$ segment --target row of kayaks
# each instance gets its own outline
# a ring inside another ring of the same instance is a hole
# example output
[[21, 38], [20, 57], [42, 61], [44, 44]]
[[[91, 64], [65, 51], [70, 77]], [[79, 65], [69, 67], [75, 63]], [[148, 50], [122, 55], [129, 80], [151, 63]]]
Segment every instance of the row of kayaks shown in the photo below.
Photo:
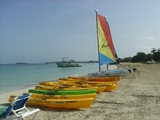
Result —
[[[25, 94], [31, 94], [31, 96], [27, 104], [29, 106], [43, 107], [58, 108], [77, 109], [81, 108], [85, 108], [90, 107], [93, 102], [96, 98], [97, 94], [106, 91], [111, 91], [117, 88], [117, 84], [116, 84], [120, 79], [120, 77], [105, 77], [101, 78], [73, 77], [69, 77], [67, 78], [59, 78], [56, 82], [50, 81], [40, 82], [37, 86], [36, 84], [35, 89], [29, 89], [27, 93], [22, 93]], [[11, 102], [16, 95], [11, 95], [9, 99], [9, 102]]]

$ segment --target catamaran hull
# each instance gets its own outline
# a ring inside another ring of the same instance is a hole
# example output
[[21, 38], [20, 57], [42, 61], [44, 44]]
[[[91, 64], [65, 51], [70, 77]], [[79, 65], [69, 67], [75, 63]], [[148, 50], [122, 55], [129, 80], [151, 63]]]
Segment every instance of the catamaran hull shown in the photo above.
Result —
[[107, 71], [96, 72], [92, 73], [88, 73], [88, 76], [91, 77], [104, 77], [111, 76], [112, 77], [117, 76], [121, 77], [119, 76], [125, 76], [130, 72], [127, 70], [105, 70]]

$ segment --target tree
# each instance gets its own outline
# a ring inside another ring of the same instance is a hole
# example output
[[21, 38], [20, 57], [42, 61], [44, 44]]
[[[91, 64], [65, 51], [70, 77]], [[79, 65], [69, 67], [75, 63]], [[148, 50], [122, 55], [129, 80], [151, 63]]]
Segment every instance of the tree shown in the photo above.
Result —
[[156, 61], [160, 61], [160, 52], [155, 52], [153, 55], [153, 59]]
[[143, 52], [138, 52], [136, 56], [132, 57], [132, 62], [144, 62], [146, 59], [146, 54]]
[[156, 50], [155, 48], [152, 48], [151, 53], [146, 54], [143, 52], [137, 52], [137, 55], [136, 55], [132, 57], [126, 57], [122, 59], [119, 58], [120, 61], [123, 62], [145, 62], [149, 60], [153, 60], [152, 59], [156, 61], [157, 63], [159, 61], [160, 63], [160, 48]]
[[145, 61], [147, 61], [153, 59], [153, 55], [150, 53], [146, 55], [146, 57]]
[[121, 62], [131, 62], [132, 60], [132, 58], [131, 57], [127, 57], [123, 59], [120, 59]]
[[152, 48], [151, 53], [155, 54], [154, 53], [156, 52], [156, 48]]

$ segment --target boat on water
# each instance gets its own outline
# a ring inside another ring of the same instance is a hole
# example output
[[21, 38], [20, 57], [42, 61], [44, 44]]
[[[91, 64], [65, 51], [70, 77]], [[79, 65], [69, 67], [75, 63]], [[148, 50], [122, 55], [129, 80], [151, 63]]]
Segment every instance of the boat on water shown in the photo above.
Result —
[[74, 60], [70, 60], [66, 57], [62, 57], [62, 61], [58, 61], [54, 63], [56, 63], [58, 67], [82, 67], [83, 64], [81, 63], [75, 63]]
[[29, 64], [25, 62], [16, 62], [18, 63], [14, 63], [17, 64]]
[[[111, 63], [117, 63], [118, 58], [116, 52], [112, 39], [110, 30], [109, 25], [105, 17], [106, 16], [100, 16], [102, 15], [98, 14], [98, 10], [96, 10], [96, 16], [97, 32], [97, 41], [98, 51], [99, 67], [99, 71], [90, 73], [88, 73], [89, 78], [90, 77], [98, 77], [115, 76], [125, 76], [129, 73], [128, 69], [123, 68], [121, 69], [108, 70], [108, 65]], [[106, 70], [102, 70], [101, 67], [103, 66], [106, 65], [107, 67], [107, 69]]]

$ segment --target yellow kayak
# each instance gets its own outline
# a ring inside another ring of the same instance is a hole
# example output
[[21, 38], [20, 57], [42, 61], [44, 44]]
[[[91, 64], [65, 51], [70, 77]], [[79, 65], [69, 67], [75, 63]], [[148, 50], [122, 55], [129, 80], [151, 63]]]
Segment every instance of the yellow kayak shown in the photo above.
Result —
[[74, 79], [79, 80], [83, 80], [96, 81], [100, 81], [107, 82], [114, 81], [118, 81], [122, 78], [120, 77], [89, 77], [85, 76], [87, 77], [75, 76], [71, 76], [67, 78], [70, 79]]
[[98, 86], [90, 86], [86, 87], [88, 86], [84, 87], [68, 87], [64, 88], [66, 87], [63, 88], [59, 87], [61, 88], [57, 87], [44, 85], [36, 85], [35, 88], [37, 90], [83, 90], [96, 89], [97, 94], [98, 93], [103, 92], [106, 88], [106, 86], [96, 87]]
[[73, 86], [69, 87], [59, 87], [44, 85], [37, 85], [36, 84], [35, 89], [40, 90], [82, 90], [95, 89], [92, 87], [93, 88], [89, 87], [77, 87]]
[[78, 80], [69, 80], [63, 79], [59, 79], [57, 80], [59, 84], [60, 83], [63, 84], [61, 83], [66, 84], [73, 84], [71, 85], [78, 84], [108, 84], [108, 85], [112, 84], [116, 84], [118, 82], [116, 81], [107, 82], [103, 82], [101, 81], [102, 82], [96, 81], [87, 81], [83, 80], [79, 81], [80, 80], [76, 81]]
[[114, 85], [107, 86], [105, 90], [106, 91], [111, 91], [115, 90], [118, 86], [116, 84], [112, 84]]
[[[37, 94], [31, 94], [31, 97], [35, 98], [39, 98], [52, 99], [77, 99], [90, 98], [94, 98], [95, 99], [97, 95], [96, 93], [90, 93], [92, 94], [88, 94], [74, 95], [51, 95]], [[29, 93], [25, 93], [23, 94], [27, 94]]]
[[[27, 103], [28, 106], [44, 107], [54, 108], [73, 109], [86, 108], [90, 107], [91, 103], [92, 104], [94, 100], [93, 98], [74, 99], [53, 99], [37, 98], [31, 97]], [[10, 96], [9, 101], [10, 102], [12, 101], [15, 96]]]
[[71, 84], [67, 84], [56, 82], [50, 81], [47, 81], [43, 82], [39, 82], [40, 85], [45, 85], [59, 87], [64, 88], [74, 86], [75, 83]]
[[62, 83], [58, 82], [54, 82], [50, 81], [40, 82], [39, 85], [53, 86], [51, 87], [55, 86], [54, 87], [62, 88], [75, 87], [85, 87], [83, 88], [88, 87], [98, 86], [102, 85], [100, 86], [105, 85], [105, 86], [108, 85], [112, 85], [117, 83], [113, 81], [114, 82], [92, 82], [94, 81], [90, 82], [92, 81], [88, 82], [90, 81], [86, 82], [85, 81], [81, 82], [75, 82], [77, 83], [71, 82], [64, 82], [62, 79]]

